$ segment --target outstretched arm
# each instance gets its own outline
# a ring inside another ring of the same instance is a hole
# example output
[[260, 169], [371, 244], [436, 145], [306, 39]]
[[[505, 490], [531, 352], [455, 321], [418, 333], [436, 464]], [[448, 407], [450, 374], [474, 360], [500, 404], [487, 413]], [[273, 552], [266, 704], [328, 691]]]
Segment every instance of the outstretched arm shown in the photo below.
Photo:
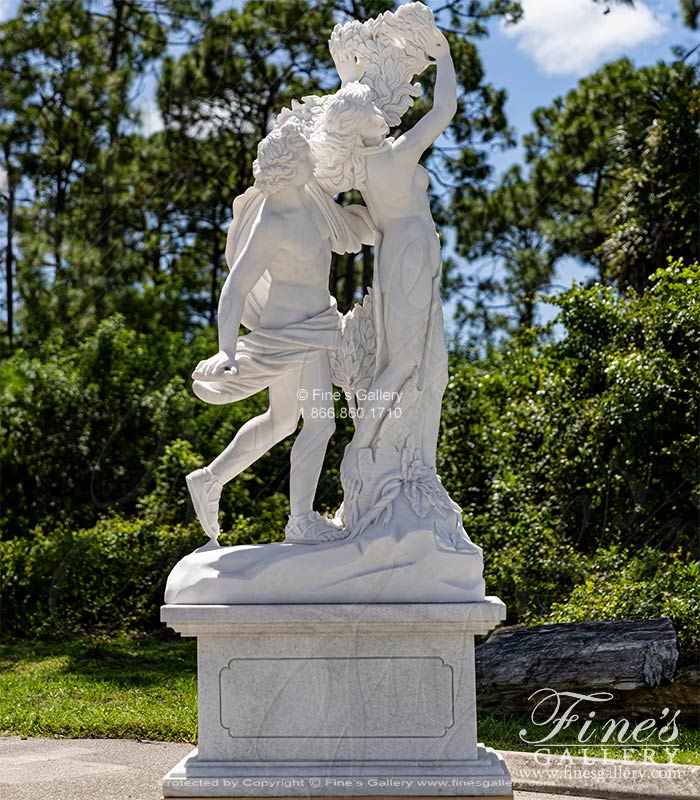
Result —
[[277, 250], [280, 238], [271, 219], [259, 219], [254, 225], [248, 241], [233, 265], [227, 277], [219, 299], [218, 315], [219, 352], [214, 356], [199, 363], [192, 376], [195, 380], [215, 380], [225, 371], [235, 367], [234, 361], [238, 332], [243, 315], [245, 300], [247, 296], [264, 273]]
[[435, 29], [434, 37], [425, 46], [427, 54], [435, 58], [437, 71], [436, 75], [433, 106], [413, 127], [394, 142], [392, 149], [396, 154], [418, 161], [422, 155], [446, 129], [457, 110], [457, 84], [453, 61], [451, 57], [447, 40], [440, 30]]

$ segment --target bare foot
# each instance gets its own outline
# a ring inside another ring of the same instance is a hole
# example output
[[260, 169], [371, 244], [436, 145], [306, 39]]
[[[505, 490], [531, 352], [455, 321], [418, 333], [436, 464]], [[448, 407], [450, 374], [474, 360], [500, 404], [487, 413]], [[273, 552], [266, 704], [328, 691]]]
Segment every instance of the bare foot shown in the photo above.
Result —
[[223, 486], [209, 469], [205, 467], [194, 471], [185, 477], [196, 515], [205, 532], [213, 543], [217, 542], [220, 532], [218, 517], [219, 502]]
[[289, 519], [285, 528], [285, 543], [316, 544], [341, 540], [347, 538], [348, 532], [338, 524], [317, 512], [311, 511], [306, 514], [290, 515]]

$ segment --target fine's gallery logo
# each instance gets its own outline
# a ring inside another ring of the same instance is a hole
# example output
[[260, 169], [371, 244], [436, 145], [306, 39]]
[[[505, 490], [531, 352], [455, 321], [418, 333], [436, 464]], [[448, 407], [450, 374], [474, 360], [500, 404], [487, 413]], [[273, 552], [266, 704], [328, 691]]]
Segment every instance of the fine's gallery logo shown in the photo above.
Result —
[[[613, 699], [614, 695], [606, 691], [587, 694], [543, 688], [533, 693], [529, 698], [534, 704], [530, 717], [531, 726], [520, 729], [519, 736], [524, 743], [539, 748], [561, 748], [567, 753], [569, 749], [592, 748], [643, 749], [653, 753], [655, 748], [661, 748], [671, 761], [679, 733], [676, 723], [680, 711], [671, 712], [670, 708], [663, 708], [658, 716], [636, 721], [620, 718], [598, 719], [598, 711], [589, 709], [591, 704], [603, 705]], [[562, 731], [568, 731], [565, 744], [560, 742]]]

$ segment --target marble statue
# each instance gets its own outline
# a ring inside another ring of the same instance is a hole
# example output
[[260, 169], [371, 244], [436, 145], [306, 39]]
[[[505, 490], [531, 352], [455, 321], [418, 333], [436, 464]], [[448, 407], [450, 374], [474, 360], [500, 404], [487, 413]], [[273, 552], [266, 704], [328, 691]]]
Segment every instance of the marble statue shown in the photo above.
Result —
[[[163, 797], [388, 797], [425, 795], [424, 785], [441, 787], [439, 794], [512, 800], [512, 782], [502, 757], [477, 739], [474, 641], [506, 618], [503, 602], [484, 593], [482, 552], [465, 533], [459, 506], [450, 499], [436, 472], [436, 447], [448, 367], [440, 297], [441, 250], [428, 199], [429, 174], [418, 162], [449, 124], [457, 107], [457, 85], [448, 43], [425, 4], [412, 2], [370, 20], [335, 26], [328, 44], [342, 85], [331, 95], [304, 97], [279, 113], [271, 132], [259, 145], [253, 186], [235, 200], [225, 253], [230, 270], [219, 301], [219, 352], [197, 365], [193, 375], [195, 394], [207, 403], [229, 403], [268, 389], [269, 410], [244, 424], [228, 447], [208, 465], [186, 476], [194, 507], [210, 542], [179, 561], [169, 575], [160, 618], [181, 635], [197, 637], [198, 745], [162, 781]], [[223, 486], [284, 437], [294, 435], [300, 418], [304, 421], [291, 452], [290, 513], [283, 543], [219, 547], [218, 505]], [[333, 385], [341, 387], [356, 429], [340, 463], [343, 503], [332, 518], [317, 513], [312, 504], [333, 424]], [[373, 287], [345, 316], [339, 313], [328, 286], [331, 253], [357, 252], [365, 245], [374, 246]], [[421, 91], [414, 78], [430, 67], [436, 70], [432, 107], [412, 128], [390, 136]], [[360, 192], [365, 205], [342, 207], [332, 198], [351, 189]]]
[[[360, 209], [339, 207], [329, 196], [311, 186], [314, 164], [311, 150], [298, 125], [292, 119], [276, 129], [260, 143], [254, 167], [255, 185], [233, 203], [234, 220], [228, 233], [226, 255], [230, 270], [221, 294], [218, 313], [219, 353], [198, 364], [193, 373], [193, 390], [200, 399], [213, 404], [232, 403], [268, 388], [270, 401], [268, 411], [243, 425], [229, 446], [211, 464], [186, 476], [195, 511], [213, 546], [219, 536], [218, 507], [222, 487], [268, 451], [275, 444], [296, 431], [300, 415], [305, 421], [291, 451], [290, 492], [291, 513], [286, 530], [286, 541], [328, 541], [344, 537], [342, 529], [313, 510], [312, 505], [328, 441], [334, 432], [332, 389], [328, 352], [336, 348], [342, 321], [329, 290], [331, 252], [355, 252], [375, 238]], [[237, 333], [242, 322], [252, 332], [239, 338]]]
[[[235, 200], [225, 253], [230, 271], [219, 300], [219, 352], [195, 367], [193, 391], [207, 403], [230, 403], [268, 388], [269, 410], [243, 425], [230, 445], [210, 464], [186, 476], [194, 509], [211, 542], [181, 561], [169, 575], [167, 602], [273, 602], [348, 602], [473, 601], [483, 598], [482, 556], [463, 528], [460, 507], [449, 498], [435, 470], [442, 398], [448, 377], [443, 315], [440, 297], [441, 251], [428, 200], [429, 175], [419, 160], [448, 126], [457, 108], [457, 85], [449, 45], [426, 6], [416, 1], [367, 21], [337, 25], [328, 44], [342, 84], [335, 94], [305, 97], [280, 112], [271, 133], [259, 144], [254, 186]], [[295, 433], [300, 416], [304, 421], [291, 452], [290, 511], [283, 544], [219, 548], [218, 506], [222, 488], [280, 440]], [[356, 429], [341, 461], [343, 504], [332, 519], [313, 510], [313, 500], [328, 442], [334, 430], [332, 383], [343, 388]], [[357, 252], [366, 243], [374, 246], [374, 283], [361, 303], [342, 316], [327, 288], [332, 252]], [[411, 128], [395, 138], [388, 135], [422, 90], [412, 79], [431, 66], [436, 70], [432, 108]], [[359, 191], [366, 205], [341, 207], [332, 197], [351, 188]], [[251, 331], [238, 338], [240, 324]]]

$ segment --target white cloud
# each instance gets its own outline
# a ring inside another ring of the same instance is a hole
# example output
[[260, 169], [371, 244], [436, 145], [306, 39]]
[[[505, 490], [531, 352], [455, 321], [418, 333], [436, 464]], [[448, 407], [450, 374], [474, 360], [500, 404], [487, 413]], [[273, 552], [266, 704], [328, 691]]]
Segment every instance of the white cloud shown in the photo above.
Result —
[[140, 125], [141, 133], [146, 136], [150, 136], [164, 129], [164, 122], [158, 106], [155, 100], [143, 100], [139, 107]]
[[639, 0], [632, 6], [609, 4], [609, 13], [605, 13], [605, 6], [590, 0], [522, 0], [524, 14], [520, 23], [502, 28], [504, 34], [517, 40], [518, 48], [531, 57], [542, 72], [552, 75], [561, 74], [585, 75], [602, 62], [622, 55], [630, 49], [663, 35], [668, 27], [666, 15], [657, 14], [645, 3]]

